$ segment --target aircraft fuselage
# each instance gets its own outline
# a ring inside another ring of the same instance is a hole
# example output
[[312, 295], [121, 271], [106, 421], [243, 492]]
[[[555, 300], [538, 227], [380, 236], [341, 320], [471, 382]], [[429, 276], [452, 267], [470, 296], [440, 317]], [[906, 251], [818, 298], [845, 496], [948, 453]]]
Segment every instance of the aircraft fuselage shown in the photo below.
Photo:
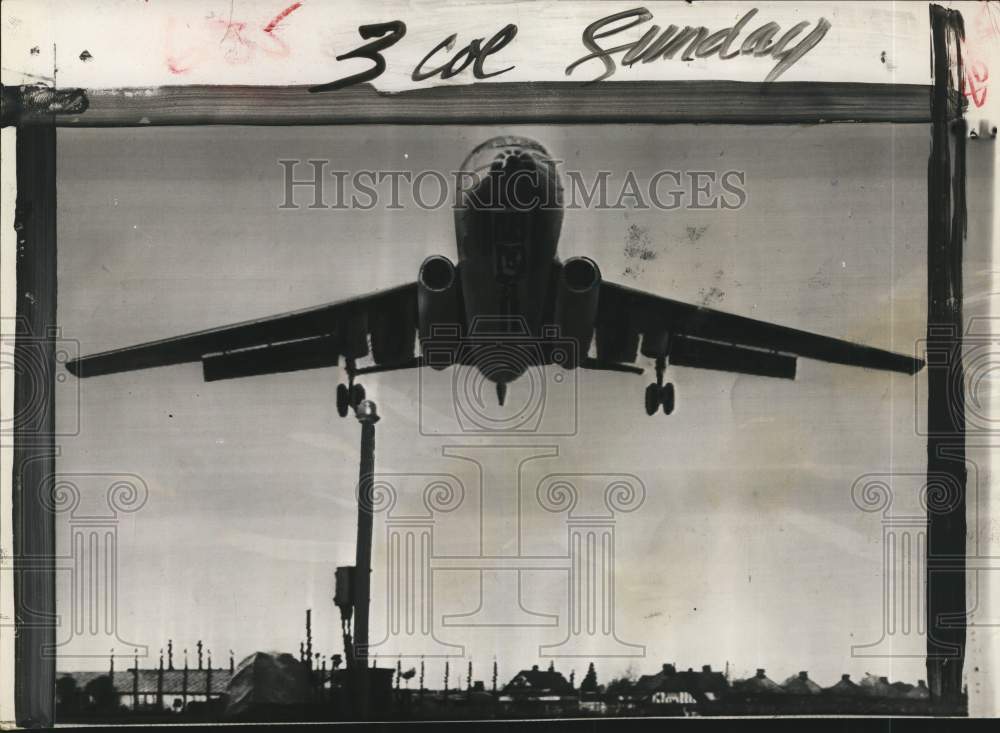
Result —
[[[467, 181], [475, 181], [461, 195], [461, 205], [455, 211], [456, 239], [464, 318], [465, 333], [475, 338], [504, 335], [538, 340], [542, 337], [542, 326], [551, 319], [553, 271], [563, 216], [561, 182], [554, 162], [542, 145], [525, 137], [496, 137], [478, 146], [468, 156], [462, 166]], [[493, 381], [510, 381], [524, 371], [487, 369], [477, 365]]]

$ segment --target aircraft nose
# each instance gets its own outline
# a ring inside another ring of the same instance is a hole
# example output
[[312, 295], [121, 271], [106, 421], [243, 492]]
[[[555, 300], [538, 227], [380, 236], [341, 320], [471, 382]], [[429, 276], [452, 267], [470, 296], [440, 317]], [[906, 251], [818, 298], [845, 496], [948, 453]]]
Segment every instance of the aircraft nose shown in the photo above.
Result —
[[526, 167], [536, 167], [550, 158], [546, 150], [538, 141], [521, 136], [508, 135], [490, 138], [473, 149], [462, 163], [461, 169], [477, 175], [487, 171], [515, 170], [509, 167], [515, 164]]
[[529, 170], [535, 167], [535, 162], [531, 155], [524, 149], [516, 147], [499, 150], [490, 166], [490, 170], [498, 173], [502, 172], [510, 174], [518, 170], [526, 169]]

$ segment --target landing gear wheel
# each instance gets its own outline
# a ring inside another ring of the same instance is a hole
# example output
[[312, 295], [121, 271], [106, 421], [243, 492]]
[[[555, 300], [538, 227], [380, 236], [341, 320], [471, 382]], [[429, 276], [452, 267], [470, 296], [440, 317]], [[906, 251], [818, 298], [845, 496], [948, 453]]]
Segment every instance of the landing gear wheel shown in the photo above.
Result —
[[364, 387], [360, 384], [353, 384], [350, 389], [350, 406], [356, 408], [365, 399], [366, 393]]
[[349, 402], [349, 391], [346, 385], [342, 384], [338, 384], [336, 394], [337, 413], [342, 418], [347, 416], [350, 405]]
[[664, 415], [669, 415], [674, 411], [675, 405], [675, 393], [674, 386], [672, 383], [668, 383], [661, 388], [660, 389], [660, 401]]
[[660, 405], [660, 388], [654, 383], [652, 383], [647, 386], [645, 393], [645, 408], [647, 415], [651, 416], [656, 413]]

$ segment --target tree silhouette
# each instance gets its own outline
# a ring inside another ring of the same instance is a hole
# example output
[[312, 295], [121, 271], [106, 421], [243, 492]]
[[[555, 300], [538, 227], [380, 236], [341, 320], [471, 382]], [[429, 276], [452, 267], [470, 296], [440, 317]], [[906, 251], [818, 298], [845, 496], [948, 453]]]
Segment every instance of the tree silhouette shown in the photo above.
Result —
[[85, 687], [85, 693], [93, 700], [94, 706], [97, 712], [104, 713], [116, 711], [118, 704], [118, 696], [110, 676], [106, 675], [102, 675], [89, 681]]
[[410, 680], [416, 675], [416, 669], [411, 667], [411, 668], [401, 673], [401, 676], [405, 683], [407, 688]]
[[597, 692], [597, 679], [595, 667], [593, 661], [589, 665], [587, 672], [580, 686], [581, 692]]
[[75, 678], [69, 675], [66, 675], [57, 679], [56, 688], [57, 707], [58, 711], [65, 715], [74, 713], [77, 711], [79, 703], [79, 691]]

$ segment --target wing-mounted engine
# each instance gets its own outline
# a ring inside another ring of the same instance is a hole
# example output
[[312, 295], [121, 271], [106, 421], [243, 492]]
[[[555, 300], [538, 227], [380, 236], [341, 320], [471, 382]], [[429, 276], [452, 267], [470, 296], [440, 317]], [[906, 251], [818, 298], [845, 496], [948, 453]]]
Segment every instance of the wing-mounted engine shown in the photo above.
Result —
[[[457, 269], [448, 258], [438, 255], [433, 255], [424, 260], [419, 271], [417, 287], [417, 306], [419, 333], [423, 353], [427, 341], [432, 339], [440, 341], [457, 342], [461, 335], [462, 327], [462, 311], [460, 287]], [[436, 369], [443, 369], [450, 365], [447, 361], [425, 358], [424, 364]]]
[[555, 310], [555, 321], [560, 329], [560, 337], [573, 340], [576, 344], [575, 354], [571, 355], [569, 363], [563, 363], [568, 368], [573, 368], [586, 359], [596, 324], [601, 281], [601, 274], [596, 262], [586, 257], [573, 257], [564, 262], [558, 277]]

